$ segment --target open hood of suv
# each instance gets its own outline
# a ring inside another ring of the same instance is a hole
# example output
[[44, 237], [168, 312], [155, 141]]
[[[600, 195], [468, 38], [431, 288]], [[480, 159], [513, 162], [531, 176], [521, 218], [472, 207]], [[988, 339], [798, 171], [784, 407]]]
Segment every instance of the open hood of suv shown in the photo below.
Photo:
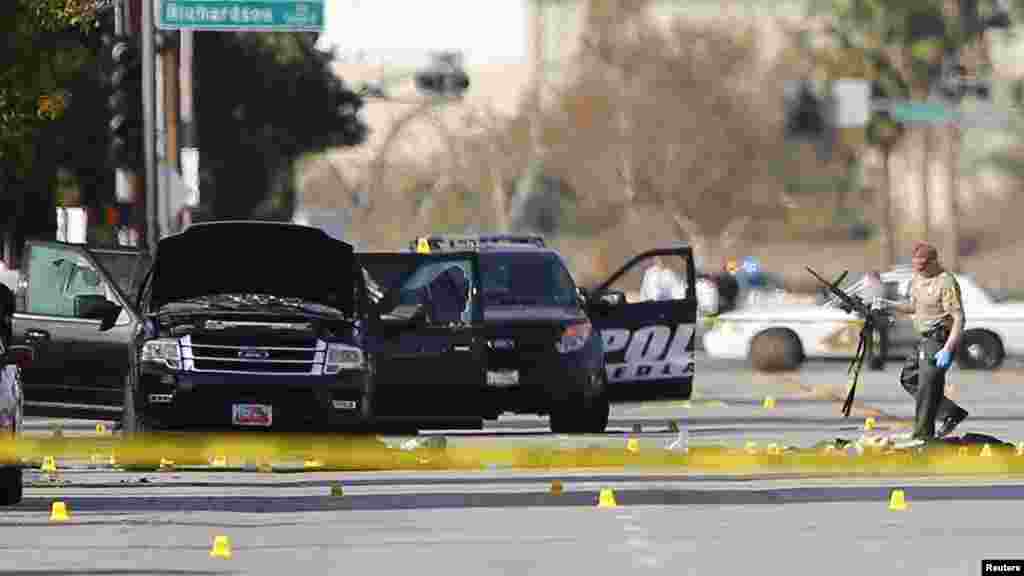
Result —
[[153, 267], [148, 309], [154, 311], [168, 303], [196, 297], [231, 293], [266, 294], [284, 298], [298, 298], [352, 313], [355, 306], [353, 246], [332, 238], [317, 228], [273, 222], [253, 222], [239, 221], [203, 223], [191, 226], [184, 232], [163, 239], [159, 242]]

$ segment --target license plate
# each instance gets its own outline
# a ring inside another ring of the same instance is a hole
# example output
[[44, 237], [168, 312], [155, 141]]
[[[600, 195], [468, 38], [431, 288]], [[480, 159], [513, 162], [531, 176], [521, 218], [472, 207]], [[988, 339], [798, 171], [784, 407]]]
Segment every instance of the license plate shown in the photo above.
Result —
[[510, 371], [489, 371], [487, 374], [487, 382], [489, 386], [496, 387], [505, 387], [518, 385], [519, 381], [519, 374], [517, 370], [512, 370]]
[[243, 426], [260, 426], [269, 427], [272, 423], [272, 406], [268, 405], [252, 404], [233, 404], [232, 421], [233, 424]]
[[333, 400], [332, 404], [335, 409], [344, 410], [355, 410], [357, 407], [357, 402], [349, 400]]

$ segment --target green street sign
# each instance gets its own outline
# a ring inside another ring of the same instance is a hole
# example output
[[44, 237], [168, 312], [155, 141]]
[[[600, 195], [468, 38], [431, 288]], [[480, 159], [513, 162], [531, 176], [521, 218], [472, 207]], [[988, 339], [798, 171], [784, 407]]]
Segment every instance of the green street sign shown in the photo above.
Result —
[[889, 113], [894, 120], [905, 123], [942, 124], [954, 122], [959, 119], [959, 111], [943, 103], [919, 101], [893, 101], [888, 104]]
[[303, 31], [322, 32], [324, 27], [324, 0], [153, 0], [155, 4], [156, 24], [159, 29], [170, 30], [190, 29], [197, 30], [245, 31]]

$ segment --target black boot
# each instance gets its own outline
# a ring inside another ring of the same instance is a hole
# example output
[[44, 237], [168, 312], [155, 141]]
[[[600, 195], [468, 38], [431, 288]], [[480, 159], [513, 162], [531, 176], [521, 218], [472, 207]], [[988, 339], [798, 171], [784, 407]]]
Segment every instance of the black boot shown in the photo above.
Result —
[[950, 434], [961, 422], [967, 418], [968, 414], [966, 410], [961, 409], [956, 414], [946, 417], [942, 422], [936, 433], [936, 438], [942, 438]]

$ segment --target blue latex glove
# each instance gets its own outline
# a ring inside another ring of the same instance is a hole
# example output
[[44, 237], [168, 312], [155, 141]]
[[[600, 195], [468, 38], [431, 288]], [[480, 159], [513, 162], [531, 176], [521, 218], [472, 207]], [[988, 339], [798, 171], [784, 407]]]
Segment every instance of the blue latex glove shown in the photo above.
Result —
[[943, 369], [947, 368], [951, 365], [952, 361], [952, 357], [951, 353], [944, 349], [943, 349], [936, 353], [934, 357], [936, 364], [938, 368]]

